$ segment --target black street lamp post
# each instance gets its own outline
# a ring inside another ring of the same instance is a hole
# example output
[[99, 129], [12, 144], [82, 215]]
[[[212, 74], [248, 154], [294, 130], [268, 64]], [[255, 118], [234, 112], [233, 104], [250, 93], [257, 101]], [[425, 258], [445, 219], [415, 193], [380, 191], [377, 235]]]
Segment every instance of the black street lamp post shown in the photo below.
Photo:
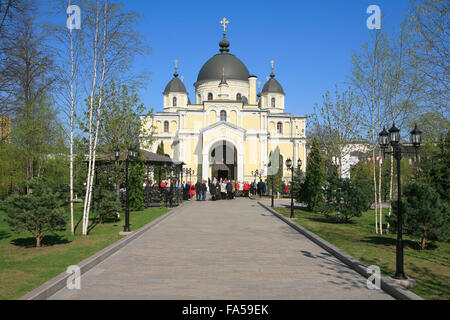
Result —
[[127, 149], [129, 150], [128, 151], [126, 159], [126, 208], [125, 221], [124, 232], [130, 232], [129, 209], [129, 164], [130, 160], [134, 160], [136, 156], [137, 152], [131, 147]]
[[271, 199], [271, 207], [274, 208], [274, 180], [275, 176], [273, 173], [272, 177], [271, 186], [272, 190]]
[[[290, 158], [289, 157], [286, 161], [286, 165], [289, 171], [290, 169], [291, 173], [291, 185], [290, 189], [291, 199], [291, 212], [290, 219], [294, 219], [294, 200], [293, 196], [294, 192], [293, 193], [294, 185], [294, 169], [295, 169]], [[302, 163], [301, 159], [298, 159], [297, 164], [298, 168], [301, 168]]]
[[170, 184], [169, 191], [169, 207], [173, 207], [173, 201], [175, 189], [175, 184], [174, 186], [175, 178], [175, 167], [172, 166], [168, 168], [169, 180]]
[[293, 194], [293, 176], [294, 168], [292, 165], [292, 161], [289, 157], [286, 161], [286, 165], [289, 171], [290, 169], [292, 174], [291, 181], [291, 191], [290, 189], [291, 197], [291, 205], [290, 209], [291, 209], [290, 219], [293, 219], [294, 217], [294, 211]]
[[[383, 130], [379, 135], [379, 143], [384, 155], [392, 153], [397, 162], [397, 182], [398, 186], [397, 215], [397, 231], [396, 254], [396, 272], [393, 279], [402, 280], [406, 280], [407, 278], [404, 272], [404, 259], [403, 250], [402, 227], [402, 209], [401, 186], [401, 164], [402, 154], [412, 154], [406, 148], [402, 148], [400, 141], [400, 130], [395, 127], [394, 123], [388, 133], [384, 127]], [[411, 141], [415, 150], [414, 153], [417, 157], [421, 142], [421, 131], [417, 129], [417, 124], [411, 134]], [[387, 151], [389, 144], [392, 146], [392, 151]]]
[[175, 168], [176, 182], [175, 189], [176, 195], [176, 199], [177, 207], [179, 204], [179, 188], [181, 184], [181, 179], [180, 175], [182, 175], [180, 171], [181, 171], [179, 167], [177, 165]]

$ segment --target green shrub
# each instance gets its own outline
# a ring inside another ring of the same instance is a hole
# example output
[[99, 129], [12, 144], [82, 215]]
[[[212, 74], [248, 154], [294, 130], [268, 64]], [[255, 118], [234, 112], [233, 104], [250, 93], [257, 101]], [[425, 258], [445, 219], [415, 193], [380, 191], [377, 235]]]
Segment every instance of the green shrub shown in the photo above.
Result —
[[341, 179], [334, 175], [328, 178], [322, 194], [324, 199], [323, 203], [319, 206], [319, 210], [328, 218], [332, 218], [336, 221], [342, 223], [347, 223], [354, 217], [361, 217], [363, 212], [368, 210], [370, 207], [370, 199], [361, 187], [353, 183], [348, 179]]
[[[426, 249], [427, 240], [449, 241], [450, 237], [450, 210], [447, 202], [441, 200], [438, 192], [430, 185], [419, 183], [413, 183], [405, 186], [404, 197], [402, 200], [403, 210], [403, 229], [405, 233], [420, 240], [420, 245], [422, 249]], [[397, 228], [397, 220], [398, 204], [396, 200], [393, 204], [393, 214], [388, 220], [395, 231]]]
[[13, 231], [18, 232], [24, 230], [29, 232], [36, 238], [36, 247], [40, 247], [42, 238], [48, 233], [65, 229], [66, 223], [65, 215], [63, 207], [63, 203], [60, 199], [60, 195], [56, 192], [53, 192], [50, 188], [46, 187], [40, 182], [33, 185], [33, 193], [26, 195], [15, 195], [11, 196], [1, 203], [1, 208], [6, 214], [6, 221]]
[[121, 204], [117, 199], [116, 194], [114, 190], [109, 189], [109, 185], [104, 184], [94, 186], [94, 208], [96, 212], [99, 216], [99, 223], [102, 224], [104, 223], [105, 219], [117, 219], [122, 209]]

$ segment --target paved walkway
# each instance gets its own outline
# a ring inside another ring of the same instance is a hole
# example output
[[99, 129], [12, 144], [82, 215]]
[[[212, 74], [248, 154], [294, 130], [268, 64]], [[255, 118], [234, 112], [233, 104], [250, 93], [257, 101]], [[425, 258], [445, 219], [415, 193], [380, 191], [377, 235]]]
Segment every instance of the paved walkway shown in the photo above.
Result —
[[212, 201], [188, 203], [162, 222], [82, 276], [80, 291], [64, 289], [55, 294], [51, 299], [228, 299], [393, 299], [382, 291], [370, 290], [366, 288], [366, 280], [354, 271], [265, 210], [254, 201], [246, 199], [237, 199], [230, 201]]

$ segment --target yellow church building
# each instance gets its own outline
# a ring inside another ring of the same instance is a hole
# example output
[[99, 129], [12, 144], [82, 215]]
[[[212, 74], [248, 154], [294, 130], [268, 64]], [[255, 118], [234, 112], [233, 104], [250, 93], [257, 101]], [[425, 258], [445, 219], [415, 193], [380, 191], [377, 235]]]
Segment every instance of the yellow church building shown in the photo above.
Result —
[[187, 90], [175, 67], [175, 74], [163, 92], [163, 111], [143, 118], [145, 128], [153, 130], [153, 142], [150, 146], [143, 141], [143, 149], [155, 152], [159, 143], [163, 142], [165, 153], [175, 160], [185, 162], [185, 167], [195, 171], [192, 180], [214, 178], [226, 178], [239, 181], [253, 181], [255, 170], [262, 174], [262, 180], [266, 179], [270, 154], [278, 145], [283, 161], [283, 175], [285, 180], [290, 180], [291, 175], [284, 162], [290, 157], [294, 166], [297, 166], [297, 160], [301, 158], [303, 172], [306, 165], [306, 117], [293, 115], [284, 112], [285, 106], [285, 92], [275, 76], [272, 60], [272, 73], [259, 93], [257, 89], [258, 76], [250, 74], [244, 63], [229, 51], [230, 43], [226, 38], [226, 26], [228, 22], [225, 18], [221, 22], [224, 27], [223, 39], [219, 43], [220, 53], [216, 54], [203, 65], [194, 84], [195, 90], [195, 103], [191, 103]]

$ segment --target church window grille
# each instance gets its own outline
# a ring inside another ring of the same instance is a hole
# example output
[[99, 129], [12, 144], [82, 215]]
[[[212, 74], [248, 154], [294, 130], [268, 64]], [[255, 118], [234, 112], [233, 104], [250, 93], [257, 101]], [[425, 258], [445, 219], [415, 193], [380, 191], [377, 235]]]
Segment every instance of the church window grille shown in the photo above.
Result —
[[166, 121], [164, 123], [164, 132], [167, 133], [169, 132], [169, 123], [170, 122]]
[[238, 101], [242, 101], [242, 97], [241, 93], [238, 93], [236, 96], [236, 100]]
[[276, 99], [273, 97], [271, 100], [271, 107], [274, 108], [276, 104]]
[[208, 93], [208, 101], [214, 100], [213, 99], [213, 94], [212, 93]]
[[173, 97], [173, 106], [176, 107], [177, 105], [177, 97]]

